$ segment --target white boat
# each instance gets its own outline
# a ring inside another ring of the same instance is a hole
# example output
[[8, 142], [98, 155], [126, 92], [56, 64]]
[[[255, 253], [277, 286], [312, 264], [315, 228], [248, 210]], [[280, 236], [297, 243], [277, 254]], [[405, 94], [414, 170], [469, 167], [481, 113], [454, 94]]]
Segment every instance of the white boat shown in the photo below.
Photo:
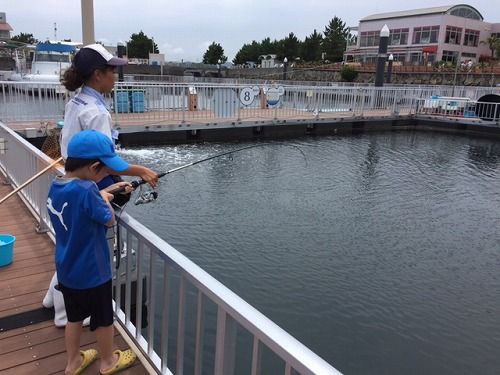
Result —
[[[77, 46], [81, 43], [52, 41], [46, 41], [36, 45], [31, 65], [29, 72], [23, 73], [21, 68], [15, 70], [19, 72], [11, 75], [10, 80], [24, 82], [28, 83], [24, 87], [24, 91], [32, 91], [44, 88], [44, 83], [49, 83], [52, 88], [54, 83], [58, 84], [65, 70], [71, 66], [72, 58], [77, 50]], [[64, 92], [64, 88], [61, 84], [56, 90], [58, 92]], [[17, 65], [18, 59], [15, 60]]]

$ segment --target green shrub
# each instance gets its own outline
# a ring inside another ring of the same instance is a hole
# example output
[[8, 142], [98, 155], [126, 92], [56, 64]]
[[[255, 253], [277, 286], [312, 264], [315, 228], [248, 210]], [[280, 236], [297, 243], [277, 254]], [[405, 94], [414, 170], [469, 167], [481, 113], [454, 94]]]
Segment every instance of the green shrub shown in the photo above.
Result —
[[355, 69], [348, 65], [344, 65], [346, 66], [343, 66], [340, 72], [342, 80], [346, 82], [352, 82], [357, 79], [358, 73]]

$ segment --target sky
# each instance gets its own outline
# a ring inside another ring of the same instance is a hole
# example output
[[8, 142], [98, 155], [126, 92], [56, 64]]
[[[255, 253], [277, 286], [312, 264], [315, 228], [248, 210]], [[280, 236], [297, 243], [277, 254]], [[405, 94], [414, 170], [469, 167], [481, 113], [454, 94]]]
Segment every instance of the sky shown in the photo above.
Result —
[[[447, 5], [454, 5], [462, 3], [443, 0], [406, 0], [405, 2], [393, 0], [243, 0], [183, 0], [179, 1], [155, 0], [134, 1], [130, 0], [94, 0], [95, 38], [107, 45], [112, 45], [129, 40], [131, 35], [142, 30], [148, 37], [153, 38], [161, 53], [165, 54], [166, 61], [185, 61], [200, 62], [209, 45], [213, 42], [219, 43], [223, 48], [230, 62], [244, 43], [250, 43], [254, 40], [259, 41], [267, 37], [274, 39], [282, 39], [292, 32], [301, 40], [312, 33], [314, 29], [321, 32], [333, 17], [337, 16], [349, 26], [357, 26], [360, 19], [372, 14]], [[0, 12], [5, 12], [7, 21], [13, 29], [12, 34], [31, 33], [39, 40], [54, 39], [54, 23], [57, 29], [56, 38], [82, 41], [81, 12], [81, 0], [0, 0]], [[476, 8], [487, 22], [500, 23], [500, 6], [496, 4], [498, 0], [472, 0], [463, 2]]]

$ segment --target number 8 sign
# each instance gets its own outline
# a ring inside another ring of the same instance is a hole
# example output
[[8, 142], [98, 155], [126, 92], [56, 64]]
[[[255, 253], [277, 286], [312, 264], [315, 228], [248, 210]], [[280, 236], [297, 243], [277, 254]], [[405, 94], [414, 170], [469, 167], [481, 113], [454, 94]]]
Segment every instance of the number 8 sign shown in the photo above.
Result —
[[259, 90], [258, 86], [254, 86], [252, 87], [247, 87], [243, 88], [240, 92], [239, 98], [241, 103], [246, 106], [249, 106], [253, 102], [255, 97], [259, 94]]

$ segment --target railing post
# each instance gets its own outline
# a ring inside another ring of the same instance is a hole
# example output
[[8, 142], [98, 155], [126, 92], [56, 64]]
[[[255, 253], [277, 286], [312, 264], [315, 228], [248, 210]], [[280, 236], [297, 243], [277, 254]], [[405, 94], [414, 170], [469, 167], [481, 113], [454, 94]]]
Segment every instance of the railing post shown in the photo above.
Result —
[[217, 318], [216, 345], [214, 374], [230, 375], [234, 374], [236, 334], [236, 325], [233, 319], [225, 312], [223, 308], [219, 305], [218, 307]]

